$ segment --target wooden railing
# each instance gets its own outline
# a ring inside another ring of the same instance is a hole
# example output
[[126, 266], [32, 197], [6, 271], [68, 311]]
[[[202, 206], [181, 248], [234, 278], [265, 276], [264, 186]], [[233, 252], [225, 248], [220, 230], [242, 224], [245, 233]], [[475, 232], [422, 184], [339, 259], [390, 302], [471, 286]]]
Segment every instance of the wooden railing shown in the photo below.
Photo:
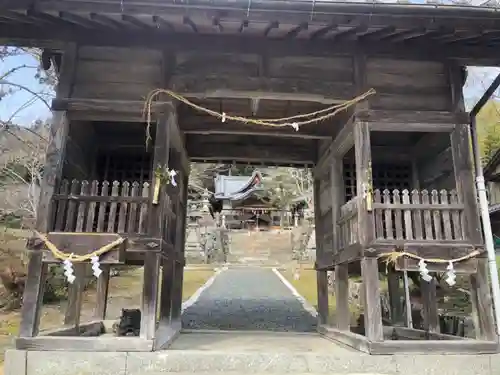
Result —
[[147, 228], [147, 211], [149, 200], [149, 183], [129, 182], [121, 182], [115, 181], [110, 184], [108, 181], [81, 181], [73, 180], [70, 184], [69, 180], [63, 180], [58, 193], [54, 195], [55, 215], [53, 230], [69, 232], [108, 232], [144, 234]]
[[350, 245], [357, 243], [359, 238], [358, 233], [357, 213], [358, 207], [358, 199], [359, 198], [355, 197], [343, 205], [340, 209], [340, 217], [337, 222], [338, 228], [338, 236], [339, 240], [338, 247], [340, 249], [344, 249]]
[[463, 217], [464, 205], [460, 203], [456, 190], [429, 191], [425, 190], [402, 191], [396, 190], [391, 191], [387, 190], [375, 190], [373, 208], [374, 213], [375, 233], [377, 239], [398, 240], [457, 241], [463, 240]]

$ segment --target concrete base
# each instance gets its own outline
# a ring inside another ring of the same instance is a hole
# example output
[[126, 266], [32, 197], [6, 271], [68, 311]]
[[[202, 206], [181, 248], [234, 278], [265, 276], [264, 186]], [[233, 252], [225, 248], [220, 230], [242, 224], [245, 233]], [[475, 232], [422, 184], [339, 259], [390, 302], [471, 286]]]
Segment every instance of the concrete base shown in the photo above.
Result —
[[4, 375], [162, 375], [166, 373], [210, 375], [223, 372], [234, 374], [292, 374], [394, 375], [423, 374], [430, 375], [500, 375], [500, 354], [484, 355], [406, 355], [372, 356], [342, 346], [323, 339], [319, 336], [311, 335], [255, 333], [215, 333], [204, 333], [182, 334], [169, 350], [154, 352], [109, 352], [37, 351], [7, 350]]

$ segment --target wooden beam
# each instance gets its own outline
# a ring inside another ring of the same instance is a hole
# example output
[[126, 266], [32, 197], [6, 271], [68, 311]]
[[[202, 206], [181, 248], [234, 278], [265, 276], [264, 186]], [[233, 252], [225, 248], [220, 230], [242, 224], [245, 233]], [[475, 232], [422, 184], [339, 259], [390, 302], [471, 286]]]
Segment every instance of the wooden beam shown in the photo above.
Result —
[[132, 16], [126, 14], [122, 14], [121, 17], [122, 21], [123, 21], [139, 29], [148, 30], [154, 30], [150, 25], [143, 22]]
[[187, 25], [191, 28], [194, 33], [198, 33], [198, 29], [197, 26], [191, 18], [187, 16], [184, 16], [183, 19], [183, 24]]
[[267, 37], [272, 30], [275, 29], [279, 28], [279, 22], [275, 21], [271, 21], [266, 27], [264, 31], [264, 36]]
[[22, 337], [15, 340], [16, 349], [32, 351], [71, 351], [94, 352], [98, 351], [103, 352], [150, 352], [153, 348], [153, 340], [146, 340], [141, 338], [129, 337], [79, 337], [49, 336], [41, 336], [32, 338]]
[[[58, 30], [27, 25], [0, 25], [1, 43], [8, 45], [19, 43], [31, 47], [56, 47], [61, 45], [61, 41], [75, 41], [82, 45], [92, 45], [134, 47], [168, 49], [182, 51], [195, 49], [201, 52], [206, 51], [213, 51], [244, 53], [260, 53], [266, 50], [273, 55], [290, 56], [330, 56], [352, 54], [358, 49], [364, 50], [367, 55], [381, 55], [392, 56], [404, 59], [410, 59], [434, 61], [441, 61], [445, 58], [459, 59], [468, 65], [478, 65], [485, 64], [494, 65], [500, 60], [495, 47], [456, 46], [442, 48], [434, 44], [419, 42], [409, 42], [395, 50], [391, 43], [376, 42], [372, 40], [364, 42], [338, 42], [333, 50], [328, 41], [318, 40], [313, 41], [293, 39], [288, 41], [282, 40], [269, 40], [258, 37], [250, 37], [242, 44], [237, 35], [233, 36], [195, 35], [179, 35], [166, 41], [164, 35], [158, 33], [153, 35], [149, 32], [127, 31], [120, 32], [111, 30], [105, 34], [95, 31], [61, 26]], [[90, 12], [96, 11], [91, 8]]]
[[315, 161], [314, 147], [311, 147], [311, 140], [299, 146], [297, 143], [287, 145], [282, 142], [276, 142], [264, 144], [236, 143], [226, 142], [206, 136], [201, 138], [193, 138], [191, 136], [187, 138], [187, 149], [189, 157], [193, 160], [229, 160], [245, 162], [252, 161], [276, 163], [282, 165], [312, 165]]
[[[361, 120], [377, 126], [383, 126], [378, 123], [387, 123], [410, 124], [409, 127], [416, 126], [427, 124], [429, 124], [427, 131], [430, 132], [435, 131], [434, 127], [440, 129], [437, 131], [441, 131], [442, 127], [450, 127], [455, 124], [458, 119], [459, 122], [468, 123], [468, 120], [465, 116], [457, 117], [457, 114], [450, 111], [412, 111], [390, 110], [378, 110], [370, 109], [357, 114], [357, 117]], [[406, 126], [401, 126], [400, 131], [405, 131]]]
[[367, 25], [357, 25], [345, 30], [341, 31], [334, 35], [333, 39], [336, 42], [343, 40], [345, 40], [356, 34], [365, 32], [369, 29]]
[[354, 145], [354, 131], [355, 123], [354, 118], [351, 118], [344, 126], [339, 132], [336, 136], [330, 147], [331, 152], [337, 157], [343, 157]]
[[96, 13], [90, 13], [90, 16], [89, 14], [91, 20], [100, 24], [106, 27], [116, 29], [114, 30], [119, 30], [123, 29], [124, 25], [117, 21], [107, 16]]
[[[260, 97], [261, 94], [272, 94], [277, 98], [284, 100], [292, 100], [293, 96], [298, 99], [297, 91], [304, 95], [314, 95], [323, 99], [323, 100], [340, 101], [350, 100], [355, 95], [350, 82], [336, 82], [323, 79], [271, 77], [249, 76], [240, 76], [216, 74], [209, 74], [205, 75], [195, 74], [177, 74], [172, 77], [171, 85], [174, 91], [185, 96], [190, 97], [206, 98], [208, 96], [217, 97], [232, 97], [230, 93], [236, 93], [237, 97], [243, 97], [237, 91], [246, 92], [246, 97]], [[303, 98], [303, 102], [312, 100]], [[219, 89], [224, 86], [224, 90]], [[227, 94], [222, 95], [223, 91]]]
[[498, 343], [491, 341], [467, 340], [406, 340], [388, 340], [381, 342], [375, 342], [369, 343], [369, 353], [373, 355], [413, 354], [427, 354], [432, 353], [436, 355], [448, 355], [452, 354], [457, 355], [464, 354], [462, 355], [492, 354], [498, 352]]
[[322, 38], [329, 33], [338, 29], [338, 25], [336, 24], [330, 24], [330, 25], [323, 27], [313, 32], [310, 36], [310, 40], [316, 40]]
[[93, 29], [98, 28], [102, 24], [94, 22], [91, 20], [81, 16], [67, 12], [60, 12], [59, 14], [60, 18], [69, 22], [74, 23], [74, 24], [84, 26], [82, 27]]
[[175, 30], [174, 26], [172, 24], [161, 17], [156, 15], [155, 14], [152, 18], [153, 22], [157, 27], [157, 28], [161, 30], [165, 30], [169, 32], [174, 32]]
[[302, 31], [308, 30], [308, 23], [306, 22], [304, 22], [291, 29], [285, 36], [287, 38], [294, 38], [298, 36]]

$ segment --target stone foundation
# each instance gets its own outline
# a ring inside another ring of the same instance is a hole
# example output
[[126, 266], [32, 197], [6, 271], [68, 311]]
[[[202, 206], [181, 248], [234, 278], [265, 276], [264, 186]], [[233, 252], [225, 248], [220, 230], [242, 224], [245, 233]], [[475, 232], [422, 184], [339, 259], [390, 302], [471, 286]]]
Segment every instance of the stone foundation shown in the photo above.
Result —
[[162, 375], [166, 373], [175, 373], [179, 374], [195, 373], [205, 375], [225, 372], [235, 374], [301, 374], [412, 375], [424, 374], [455, 375], [500, 375], [500, 354], [488, 355], [407, 355], [373, 356], [356, 352], [319, 353], [309, 352], [296, 353], [288, 352], [273, 353], [265, 352], [245, 352], [235, 353], [206, 350], [173, 350], [154, 352], [79, 352], [7, 350], [6, 354], [5, 375]]

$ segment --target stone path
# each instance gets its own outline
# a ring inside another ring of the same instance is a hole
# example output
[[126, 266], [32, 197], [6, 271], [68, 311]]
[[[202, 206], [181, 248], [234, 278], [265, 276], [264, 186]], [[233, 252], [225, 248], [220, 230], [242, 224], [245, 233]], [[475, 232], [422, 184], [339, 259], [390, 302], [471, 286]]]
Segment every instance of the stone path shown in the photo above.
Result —
[[300, 302], [274, 273], [272, 269], [258, 268], [241, 268], [222, 271], [208, 288], [202, 293], [197, 301], [183, 312], [182, 321], [184, 329], [245, 330], [259, 330], [280, 331], [311, 332], [316, 330], [316, 319], [308, 312], [304, 308]]

